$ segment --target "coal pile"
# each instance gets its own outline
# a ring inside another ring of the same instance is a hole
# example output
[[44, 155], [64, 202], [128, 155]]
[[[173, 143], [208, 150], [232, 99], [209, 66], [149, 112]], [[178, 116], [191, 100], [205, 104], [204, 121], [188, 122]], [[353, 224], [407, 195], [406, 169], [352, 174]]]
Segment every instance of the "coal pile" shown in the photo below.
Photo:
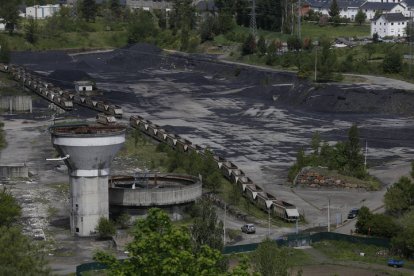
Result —
[[108, 65], [119, 67], [125, 70], [141, 70], [149, 68], [155, 68], [159, 67], [163, 63], [162, 50], [159, 48], [153, 45], [142, 43], [131, 45], [116, 50], [105, 60]]
[[362, 113], [414, 115], [414, 106], [411, 104], [414, 99], [414, 93], [398, 89], [374, 90], [356, 86], [343, 89], [335, 85], [326, 85], [319, 87], [314, 87], [305, 83], [303, 83], [286, 93], [279, 91], [278, 94], [276, 104], [304, 109], [306, 110], [329, 113]]
[[61, 51], [34, 52], [28, 51], [21, 52], [11, 52], [11, 59], [12, 63], [16, 64], [27, 65], [33, 65], [37, 66], [41, 65], [43, 66], [47, 65], [48, 67], [52, 66], [55, 68], [65, 68], [71, 63], [72, 59], [65, 52]]
[[74, 89], [74, 82], [76, 81], [93, 80], [93, 78], [85, 72], [80, 70], [66, 70], [60, 69], [54, 71], [48, 75], [48, 80], [51, 82], [60, 86], [63, 86], [67, 88]]

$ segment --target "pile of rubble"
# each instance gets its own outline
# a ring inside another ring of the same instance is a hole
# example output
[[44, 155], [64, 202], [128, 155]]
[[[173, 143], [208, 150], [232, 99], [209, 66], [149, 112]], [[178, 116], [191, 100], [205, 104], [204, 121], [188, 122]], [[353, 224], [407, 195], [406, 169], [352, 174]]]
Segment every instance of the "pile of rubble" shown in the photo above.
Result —
[[327, 176], [313, 168], [306, 167], [301, 170], [297, 176], [294, 182], [295, 185], [307, 186], [313, 188], [340, 188], [347, 189], [366, 188], [361, 185], [356, 183], [351, 183], [348, 181], [338, 178], [340, 177]]

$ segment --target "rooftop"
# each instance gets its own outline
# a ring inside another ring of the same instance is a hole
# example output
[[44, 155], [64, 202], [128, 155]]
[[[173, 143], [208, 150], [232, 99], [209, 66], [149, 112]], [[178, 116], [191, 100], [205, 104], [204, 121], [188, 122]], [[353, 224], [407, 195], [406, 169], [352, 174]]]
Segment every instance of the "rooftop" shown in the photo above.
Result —
[[50, 127], [50, 132], [55, 135], [64, 134], [86, 135], [105, 134], [114, 134], [119, 133], [125, 131], [125, 126], [121, 125], [109, 125], [87, 124], [78, 124], [76, 125], [70, 124], [66, 125], [62, 125], [54, 126]]
[[401, 4], [399, 3], [389, 3], [371, 2], [365, 2], [361, 7], [361, 9], [374, 10], [379, 10], [388, 11], [394, 8], [396, 6]]
[[387, 21], [390, 22], [399, 22], [408, 20], [407, 16], [406, 18], [402, 13], [389, 13], [387, 14], [383, 14], [378, 17], [377, 17], [372, 20], [377, 20], [382, 17], [383, 18]]

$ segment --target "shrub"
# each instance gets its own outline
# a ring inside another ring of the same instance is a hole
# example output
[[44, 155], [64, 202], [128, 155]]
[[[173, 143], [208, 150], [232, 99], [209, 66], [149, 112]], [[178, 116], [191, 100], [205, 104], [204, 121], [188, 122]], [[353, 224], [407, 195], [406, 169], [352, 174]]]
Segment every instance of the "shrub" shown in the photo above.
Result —
[[96, 232], [97, 230], [98, 238], [103, 239], [109, 238], [116, 234], [116, 230], [115, 226], [113, 222], [107, 218], [103, 217], [102, 216], [99, 220], [97, 227], [95, 228]]

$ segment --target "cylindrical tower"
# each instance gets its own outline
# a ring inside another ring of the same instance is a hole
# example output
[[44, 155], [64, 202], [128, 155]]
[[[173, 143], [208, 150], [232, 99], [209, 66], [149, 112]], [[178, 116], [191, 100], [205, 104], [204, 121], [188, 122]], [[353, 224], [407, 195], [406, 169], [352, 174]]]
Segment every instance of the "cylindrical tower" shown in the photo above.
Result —
[[52, 143], [62, 157], [68, 167], [70, 184], [70, 196], [71, 212], [70, 216], [71, 230], [72, 234], [79, 236], [89, 236], [94, 233], [100, 217], [108, 218], [109, 213], [108, 190], [108, 179], [112, 159], [122, 146], [125, 141], [125, 127], [118, 125], [106, 126], [105, 125], [63, 125], [51, 127], [50, 132], [52, 136]]

